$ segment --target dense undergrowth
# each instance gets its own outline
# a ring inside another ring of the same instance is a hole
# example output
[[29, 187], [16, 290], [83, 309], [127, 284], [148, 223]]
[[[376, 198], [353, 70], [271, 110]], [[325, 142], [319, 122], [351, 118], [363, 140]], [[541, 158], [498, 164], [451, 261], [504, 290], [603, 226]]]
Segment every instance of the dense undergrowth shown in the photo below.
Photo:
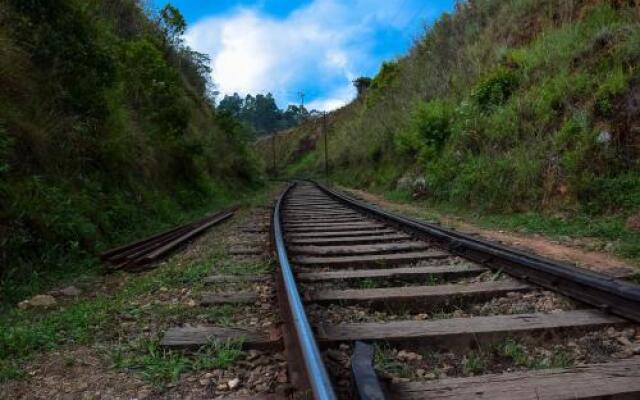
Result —
[[180, 38], [186, 26], [178, 10], [168, 7], [159, 15], [153, 15], [143, 9], [137, 0], [0, 0], [0, 274], [3, 303], [14, 302], [31, 293], [44, 289], [56, 275], [88, 270], [96, 265], [94, 255], [107, 247], [222, 206], [234, 199], [231, 190], [246, 190], [259, 184], [257, 162], [247, 144], [247, 137], [240, 124], [229, 116], [217, 114], [208, 96], [208, 58], [185, 47]]
[[[416, 43], [407, 56], [384, 64], [365, 94], [334, 116], [329, 129], [329, 156], [333, 179], [346, 185], [386, 191], [398, 189], [412, 190], [413, 182], [419, 182], [419, 194], [434, 204], [446, 204], [490, 214], [530, 212], [586, 219], [615, 217], [623, 221], [640, 210], [640, 69], [640, 9], [631, 1], [597, 0], [471, 0], [459, 2], [453, 14], [444, 14]], [[285, 156], [291, 171], [320, 175], [324, 169], [322, 151], [315, 151], [315, 155]]]

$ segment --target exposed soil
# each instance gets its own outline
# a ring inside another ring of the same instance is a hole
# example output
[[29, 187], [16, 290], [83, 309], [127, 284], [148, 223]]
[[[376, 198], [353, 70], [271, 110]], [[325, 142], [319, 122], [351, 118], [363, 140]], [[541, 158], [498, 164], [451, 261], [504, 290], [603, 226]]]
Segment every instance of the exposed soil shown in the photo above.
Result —
[[[482, 228], [466, 222], [452, 216], [443, 216], [439, 218], [441, 223], [462, 232], [477, 235], [485, 239], [498, 242], [553, 259], [574, 264], [578, 266], [618, 277], [625, 277], [637, 272], [624, 260], [607, 252], [589, 251], [579, 246], [589, 239], [569, 240], [570, 243], [560, 243], [536, 234], [532, 235]], [[376, 204], [382, 207], [410, 215], [420, 215], [421, 211], [419, 207], [412, 205], [393, 202], [386, 200], [380, 196], [359, 190], [344, 188], [340, 188], [349, 192], [370, 203]]]
[[0, 386], [0, 399], [41, 399], [45, 400], [54, 399], [120, 399], [136, 398], [141, 399], [150, 398], [154, 391], [153, 387], [134, 375], [112, 369], [96, 349], [81, 347], [80, 348], [57, 351], [41, 355], [34, 360], [25, 370], [28, 376], [27, 380], [12, 381]]

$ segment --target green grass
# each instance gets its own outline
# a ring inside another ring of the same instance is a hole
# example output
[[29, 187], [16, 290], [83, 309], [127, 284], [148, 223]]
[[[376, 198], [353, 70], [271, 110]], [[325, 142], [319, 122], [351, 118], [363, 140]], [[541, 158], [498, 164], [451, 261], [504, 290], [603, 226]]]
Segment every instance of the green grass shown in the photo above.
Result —
[[568, 350], [561, 346], [555, 346], [548, 356], [544, 356], [539, 354], [531, 353], [526, 346], [512, 339], [507, 339], [505, 342], [496, 346], [496, 351], [497, 355], [508, 358], [513, 362], [515, 366], [531, 369], [564, 368], [572, 367], [575, 363], [574, 356]]
[[394, 374], [400, 377], [411, 377], [412, 367], [405, 362], [401, 362], [396, 360], [391, 351], [391, 347], [387, 344], [380, 344], [376, 343], [374, 351], [374, 359], [373, 361], [375, 369], [382, 372]]
[[0, 150], [0, 218], [2, 222], [0, 245], [0, 309], [75, 276], [85, 274], [93, 277], [98, 269], [97, 254], [108, 248], [194, 218], [223, 206], [240, 201], [262, 184], [259, 163], [250, 147], [248, 134], [238, 121], [215, 111], [206, 89], [210, 77], [202, 60], [167, 36], [166, 21], [151, 14], [135, 0], [93, 1], [60, 0], [54, 5], [48, 2], [25, 3], [11, 0], [0, 0], [0, 8], [7, 23], [0, 26]]
[[[218, 273], [239, 274], [255, 274], [270, 271], [270, 266], [263, 262], [235, 262], [226, 256], [221, 244], [206, 247], [204, 252], [193, 259], [184, 260], [179, 256], [169, 259], [166, 264], [156, 269], [137, 275], [118, 274], [129, 277], [121, 288], [109, 294], [99, 294], [95, 297], [64, 304], [48, 310], [23, 310], [16, 308], [6, 308], [0, 316], [0, 365], [0, 381], [22, 377], [21, 367], [37, 354], [71, 346], [94, 345], [98, 343], [109, 345], [129, 337], [130, 333], [123, 330], [120, 324], [122, 317], [139, 327], [152, 323], [160, 328], [175, 320], [205, 321], [228, 326], [239, 309], [227, 305], [203, 308], [176, 304], [151, 304], [142, 308], [140, 302], [157, 292], [169, 292], [187, 287], [197, 291], [202, 287], [202, 279], [211, 273], [214, 268]], [[187, 356], [178, 353], [161, 351], [155, 342], [140, 344], [122, 351], [144, 366], [148, 366], [146, 378], [153, 382], [168, 382], [175, 378], [177, 371], [207, 367], [206, 354], [216, 354], [215, 360], [222, 367], [235, 357], [236, 345], [220, 345], [205, 347], [204, 352], [185, 362]], [[264, 200], [267, 196], [260, 192], [257, 197]]]
[[[595, 237], [617, 255], [640, 261], [640, 233], [625, 227], [625, 219], [640, 211], [640, 153], [632, 144], [630, 126], [637, 125], [637, 115], [628, 105], [637, 94], [640, 53], [640, 34], [637, 11], [632, 7], [589, 2], [572, 4], [570, 13], [553, 0], [507, 2], [498, 0], [487, 0], [473, 7], [462, 7], [433, 24], [408, 55], [393, 63], [393, 74], [383, 67], [378, 77], [385, 85], [374, 85], [364, 97], [330, 116], [329, 150], [333, 181], [346, 186], [385, 193], [389, 199], [404, 202], [412, 200], [412, 193], [398, 183], [423, 178], [426, 186], [420, 195], [429, 201], [423, 204], [438, 213], [460, 215], [484, 226], [557, 236]], [[318, 148], [292, 160], [290, 170], [311, 175], [322, 173], [322, 154]], [[606, 131], [613, 139], [604, 143], [598, 139]], [[302, 126], [292, 137], [300, 141], [299, 133], [312, 130]], [[523, 32], [523, 24], [534, 27]]]
[[189, 353], [164, 349], [159, 346], [158, 340], [143, 338], [129, 343], [124, 344], [112, 352], [111, 357], [116, 368], [137, 372], [147, 381], [157, 387], [163, 387], [168, 384], [176, 382], [182, 373], [190, 371], [199, 371], [220, 368], [224, 369], [232, 365], [241, 355], [242, 340], [220, 342], [213, 341], [201, 347], [197, 351]]
[[[23, 268], [28, 272], [20, 271], [10, 268], [0, 277], [0, 314], [12, 307], [18, 302], [28, 297], [45, 291], [55, 287], [65, 285], [71, 280], [93, 280], [102, 272], [100, 262], [95, 255], [84, 252], [78, 252], [60, 257], [53, 255], [40, 261], [32, 260], [31, 263], [47, 263], [49, 259], [52, 263], [47, 269], [41, 268]], [[100, 251], [105, 250], [109, 246], [115, 246], [142, 238], [170, 228], [176, 225], [191, 221], [216, 211], [234, 205], [249, 207], [267, 203], [268, 193], [273, 189], [274, 185], [268, 185], [262, 188], [251, 190], [240, 190], [231, 196], [231, 192], [219, 195], [188, 210], [183, 210], [167, 205], [162, 205], [162, 211], [155, 210], [156, 217], [138, 215], [129, 217], [130, 225], [118, 231], [119, 237], [110, 243], [99, 243]], [[193, 277], [186, 275], [182, 278], [187, 283], [195, 281]], [[196, 269], [189, 269], [186, 274], [197, 274]], [[255, 271], [246, 270], [251, 274]], [[262, 267], [255, 267], [256, 271]]]
[[487, 367], [488, 361], [486, 355], [480, 352], [474, 351], [469, 351], [462, 361], [463, 374], [467, 375], [471, 375], [480, 374], [484, 372]]
[[628, 259], [633, 262], [640, 263], [640, 232], [627, 228], [624, 215], [592, 215], [584, 213], [557, 215], [540, 212], [505, 213], [471, 210], [465, 207], [446, 203], [412, 199], [403, 192], [397, 191], [379, 193], [386, 199], [395, 202], [415, 205], [417, 209], [413, 216], [429, 221], [436, 222], [448, 218], [455, 217], [469, 223], [475, 224], [484, 228], [501, 229], [527, 234], [542, 234], [552, 239], [559, 240], [569, 238], [586, 238], [597, 239], [588, 250], [600, 251], [605, 250]]

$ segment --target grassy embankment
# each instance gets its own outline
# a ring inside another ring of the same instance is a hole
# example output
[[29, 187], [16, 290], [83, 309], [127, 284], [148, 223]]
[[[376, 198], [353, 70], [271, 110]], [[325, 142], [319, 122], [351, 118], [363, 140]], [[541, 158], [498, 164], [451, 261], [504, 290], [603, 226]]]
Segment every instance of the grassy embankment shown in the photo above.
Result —
[[[334, 115], [329, 129], [329, 150], [333, 180], [344, 185], [381, 192], [408, 200], [417, 193], [426, 206], [444, 211], [476, 216], [479, 222], [494, 226], [558, 235], [594, 236], [613, 243], [608, 250], [636, 260], [640, 259], [640, 232], [626, 221], [640, 211], [640, 28], [638, 7], [623, 1], [522, 0], [518, 1], [478, 0], [465, 2], [431, 26], [405, 57], [384, 64], [366, 94]], [[300, 155], [284, 154], [290, 171], [321, 176], [324, 160], [319, 141], [318, 149]]]
[[259, 168], [242, 127], [236, 121], [216, 113], [208, 98], [208, 64], [203, 56], [184, 46], [180, 39], [184, 26], [179, 14], [169, 13], [164, 18], [149, 15], [136, 0], [99, 1], [95, 0], [0, 0], [0, 303], [6, 306], [50, 287], [65, 277], [95, 271], [97, 265], [95, 254], [107, 248], [223, 207], [237, 199], [237, 191], [250, 191], [259, 185]]
[[[195, 352], [167, 351], [159, 346], [160, 335], [167, 327], [183, 322], [216, 324], [227, 326], [234, 316], [242, 312], [242, 306], [223, 305], [204, 308], [175, 299], [183, 297], [186, 289], [190, 298], [197, 298], [199, 291], [206, 290], [202, 278], [211, 274], [212, 268], [222, 274], [248, 275], [268, 272], [270, 265], [260, 262], [239, 262], [228, 255], [221, 234], [214, 231], [231, 228], [223, 225], [199, 240], [186, 251], [171, 257], [161, 267], [143, 274], [134, 275], [118, 272], [107, 277], [90, 277], [78, 279], [85, 292], [78, 299], [62, 300], [55, 306], [48, 309], [9, 309], [0, 316], [0, 383], [12, 380], [28, 378], [24, 370], [25, 366], [52, 351], [70, 352], [82, 348], [90, 348], [99, 356], [106, 368], [127, 371], [140, 377], [160, 390], [168, 384], [177, 381], [183, 372], [229, 367], [241, 354], [239, 342], [212, 342]], [[269, 190], [264, 190], [244, 199], [243, 204], [249, 206], [269, 203]], [[242, 211], [236, 218], [242, 219], [246, 212]]]

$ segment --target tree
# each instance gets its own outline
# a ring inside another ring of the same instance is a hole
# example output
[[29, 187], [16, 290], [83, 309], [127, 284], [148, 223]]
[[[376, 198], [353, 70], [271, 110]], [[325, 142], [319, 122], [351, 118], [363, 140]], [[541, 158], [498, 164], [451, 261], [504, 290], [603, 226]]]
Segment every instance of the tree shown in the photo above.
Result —
[[359, 97], [363, 95], [369, 87], [371, 85], [372, 79], [368, 77], [362, 76], [353, 81], [353, 83], [357, 90], [358, 94]]
[[279, 109], [272, 94], [271, 93], [254, 95], [248, 94], [243, 100], [236, 92], [232, 96], [226, 95], [217, 106], [217, 110], [235, 117], [258, 134], [268, 134], [276, 130], [289, 128], [298, 124], [309, 116], [309, 112], [303, 107], [295, 105], [289, 105], [286, 111]]
[[187, 25], [186, 21], [183, 16], [177, 8], [169, 3], [160, 10], [160, 25], [164, 31], [170, 43], [176, 46], [180, 45], [182, 42], [181, 36], [185, 33]]
[[234, 93], [233, 96], [226, 95], [220, 102], [217, 108], [221, 111], [229, 114], [237, 118], [239, 118], [243, 109], [244, 105], [243, 99], [237, 94], [239, 93]]

